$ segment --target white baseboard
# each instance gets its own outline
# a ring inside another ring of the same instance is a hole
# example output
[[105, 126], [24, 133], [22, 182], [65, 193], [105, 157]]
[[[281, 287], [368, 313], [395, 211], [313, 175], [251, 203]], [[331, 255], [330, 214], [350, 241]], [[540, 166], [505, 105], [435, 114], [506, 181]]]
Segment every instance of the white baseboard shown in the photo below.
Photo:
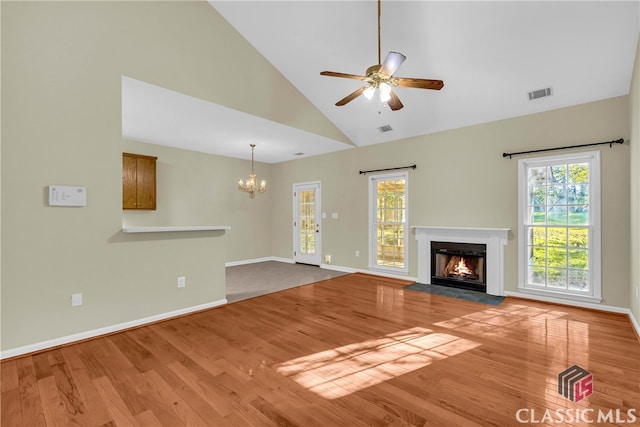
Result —
[[47, 349], [112, 333], [164, 320], [223, 305], [227, 303], [226, 298], [220, 300], [155, 315], [114, 325], [78, 333], [24, 346], [6, 350], [0, 352], [0, 360]]
[[628, 313], [630, 321], [635, 330], [637, 336], [640, 340], [640, 323], [638, 323], [638, 321], [634, 316], [631, 310], [628, 310]]
[[352, 268], [348, 267], [338, 266], [330, 264], [322, 264], [321, 263], [320, 268], [329, 270], [342, 272], [349, 273], [354, 273], [359, 272], [359, 270]]

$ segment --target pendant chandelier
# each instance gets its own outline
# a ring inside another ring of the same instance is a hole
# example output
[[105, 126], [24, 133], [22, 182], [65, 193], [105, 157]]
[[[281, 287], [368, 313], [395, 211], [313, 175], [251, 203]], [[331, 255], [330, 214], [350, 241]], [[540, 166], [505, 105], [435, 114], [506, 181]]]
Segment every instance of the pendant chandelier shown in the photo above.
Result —
[[248, 179], [246, 180], [246, 184], [241, 178], [238, 182], [238, 190], [249, 193], [249, 198], [254, 198], [256, 190], [261, 193], [266, 192], [266, 181], [261, 179], [259, 187], [257, 184], [257, 180], [256, 175], [254, 172], [254, 152], [255, 144], [250, 144], [251, 150], [251, 172]]

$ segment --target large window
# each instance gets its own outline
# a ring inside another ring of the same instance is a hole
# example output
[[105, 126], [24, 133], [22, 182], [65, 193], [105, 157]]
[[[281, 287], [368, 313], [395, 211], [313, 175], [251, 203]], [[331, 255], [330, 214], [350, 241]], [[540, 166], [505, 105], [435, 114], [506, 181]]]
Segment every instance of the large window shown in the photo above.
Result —
[[600, 299], [600, 247], [599, 152], [519, 160], [520, 203], [520, 279], [519, 287], [529, 291], [588, 299]]
[[408, 226], [407, 211], [408, 204], [407, 202], [408, 186], [406, 173], [372, 176], [369, 181], [370, 193], [370, 233], [371, 251], [370, 264], [372, 268], [403, 272], [408, 272], [407, 257], [407, 247], [406, 243]]

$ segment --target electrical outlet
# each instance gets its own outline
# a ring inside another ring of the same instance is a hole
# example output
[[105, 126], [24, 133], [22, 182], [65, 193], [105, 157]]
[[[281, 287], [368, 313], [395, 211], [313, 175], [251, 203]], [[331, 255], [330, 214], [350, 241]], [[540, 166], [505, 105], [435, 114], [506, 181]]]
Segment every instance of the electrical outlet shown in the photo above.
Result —
[[331, 255], [324, 255], [324, 263], [327, 264], [331, 264]]
[[80, 306], [83, 304], [82, 293], [71, 294], [71, 305], [74, 306]]
[[358, 250], [355, 251], [355, 256], [358, 257], [360, 256], [360, 251]]
[[185, 276], [181, 276], [177, 278], [177, 284], [178, 288], [184, 288], [186, 285], [186, 278]]

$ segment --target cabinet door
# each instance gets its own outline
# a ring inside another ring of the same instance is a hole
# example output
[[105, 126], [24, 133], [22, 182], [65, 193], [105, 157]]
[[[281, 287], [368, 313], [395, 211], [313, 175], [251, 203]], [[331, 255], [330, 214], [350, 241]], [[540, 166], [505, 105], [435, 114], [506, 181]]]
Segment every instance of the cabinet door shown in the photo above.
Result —
[[122, 172], [123, 188], [122, 192], [123, 198], [123, 209], [135, 209], [156, 210], [156, 157], [140, 155], [128, 153], [123, 153], [123, 168]]
[[136, 171], [137, 167], [137, 158], [124, 154], [123, 155], [123, 169], [122, 174], [123, 186], [122, 197], [123, 209], [137, 209], [137, 197], [136, 193], [137, 181], [137, 175]]
[[137, 161], [137, 208], [155, 210], [156, 208], [156, 160], [152, 158], [140, 157]]

